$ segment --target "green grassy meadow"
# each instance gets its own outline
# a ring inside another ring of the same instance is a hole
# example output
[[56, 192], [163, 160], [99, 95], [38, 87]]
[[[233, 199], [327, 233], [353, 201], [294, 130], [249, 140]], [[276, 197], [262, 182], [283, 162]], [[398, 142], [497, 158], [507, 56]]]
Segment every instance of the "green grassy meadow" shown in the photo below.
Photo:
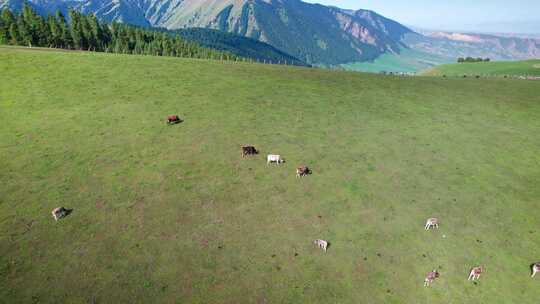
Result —
[[[540, 82], [505, 79], [471, 79], [424, 77], [398, 77], [282, 66], [170, 58], [0, 48], [0, 303], [536, 303], [540, 297], [540, 278], [531, 279], [529, 265], [540, 260], [540, 227]], [[468, 271], [474, 265], [485, 265], [487, 271], [476, 285], [467, 281]], [[49, 212], [58, 205], [74, 209], [72, 214], [56, 223]], [[240, 158], [240, 145], [253, 144], [262, 154], [248, 159]], [[422, 286], [425, 274], [436, 267], [441, 274], [430, 289]], [[265, 155], [271, 153], [283, 155], [286, 164], [266, 166]], [[295, 177], [296, 165], [307, 164], [314, 173], [300, 180]], [[440, 230], [424, 231], [427, 217], [440, 217]], [[331, 242], [327, 253], [313, 247], [312, 241], [320, 237]], [[163, 122], [168, 114], [178, 114], [186, 121], [169, 127]]]
[[515, 61], [499, 61], [489, 62], [467, 63], [451, 64], [441, 65], [429, 70], [427, 70], [422, 74], [430, 76], [440, 76], [444, 75], [451, 76], [474, 75], [497, 76], [540, 76], [540, 59], [535, 60]]
[[399, 54], [392, 54], [388, 53], [380, 56], [372, 62], [358, 62], [340, 65], [346, 70], [376, 73], [383, 71], [390, 72], [417, 72], [429, 69], [441, 64], [446, 64], [452, 62], [453, 59], [426, 53], [410, 49], [402, 49]]

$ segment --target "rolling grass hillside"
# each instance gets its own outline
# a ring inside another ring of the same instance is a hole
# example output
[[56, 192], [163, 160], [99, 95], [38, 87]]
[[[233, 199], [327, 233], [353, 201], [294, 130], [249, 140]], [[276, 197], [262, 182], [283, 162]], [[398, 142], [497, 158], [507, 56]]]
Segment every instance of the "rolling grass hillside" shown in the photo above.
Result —
[[[499, 79], [472, 79], [413, 77], [405, 78], [292, 67], [169, 58], [0, 48], [0, 303], [538, 303], [540, 278], [530, 279], [529, 264], [539, 260], [540, 147], [540, 82]], [[466, 280], [470, 266], [483, 265], [488, 270], [476, 285]], [[56, 223], [49, 212], [58, 205], [73, 209], [72, 214]], [[245, 160], [240, 157], [240, 145], [254, 144], [262, 154]], [[425, 274], [436, 267], [442, 273], [431, 288], [422, 287]], [[287, 162], [280, 166], [264, 164], [267, 152], [281, 154]], [[424, 231], [425, 219], [433, 216], [441, 218], [440, 230]], [[295, 177], [295, 166], [302, 164], [312, 167], [313, 175], [300, 179]], [[178, 114], [186, 121], [170, 127], [163, 123], [167, 114]], [[311, 245], [317, 237], [331, 242], [327, 254]]]
[[439, 76], [444, 75], [451, 76], [474, 75], [505, 76], [540, 76], [540, 59], [536, 60], [516, 61], [485, 62], [473, 63], [465, 63], [442, 65], [436, 67], [423, 73], [426, 75], [433, 76]]

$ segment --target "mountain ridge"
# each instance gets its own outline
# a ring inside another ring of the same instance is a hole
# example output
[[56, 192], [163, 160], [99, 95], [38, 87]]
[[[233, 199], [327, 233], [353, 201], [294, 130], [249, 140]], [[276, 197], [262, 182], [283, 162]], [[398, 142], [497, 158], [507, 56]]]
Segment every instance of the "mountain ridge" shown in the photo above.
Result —
[[168, 32], [178, 34], [184, 39], [195, 42], [202, 46], [222, 51], [226, 51], [245, 58], [248, 58], [262, 62], [277, 63], [283, 63], [289, 65], [307, 66], [307, 64], [290, 55], [283, 52], [266, 43], [253, 39], [235, 34], [212, 29], [200, 28], [185, 28], [187, 29], [168, 30]]
[[109, 22], [114, 21], [123, 22], [146, 27], [158, 27], [173, 30], [191, 28], [205, 28], [228, 32], [263, 42], [305, 63], [321, 66], [334, 66], [342, 64], [373, 61], [384, 54], [398, 56], [407, 49], [449, 58], [468, 57], [488, 57], [494, 60], [517, 60], [540, 57], [540, 40], [527, 38], [507, 37], [479, 34], [437, 32], [425, 33], [418, 33], [399, 23], [369, 10], [349, 10], [336, 7], [308, 3], [298, 0], [90, 0], [0, 0], [0, 7], [20, 8], [26, 1], [40, 13], [51, 13], [58, 9], [66, 13], [69, 7], [86, 14], [93, 13], [99, 18]]
[[[351, 12], [337, 8], [303, 2], [299, 0], [113, 0], [31, 0], [27, 2], [39, 12], [51, 12], [57, 9], [66, 12], [70, 7], [85, 13], [95, 13], [98, 18], [108, 21], [119, 21], [141, 26], [163, 27], [171, 30], [185, 28], [198, 27], [215, 29], [230, 32], [265, 42], [305, 62], [330, 65], [344, 62], [370, 60], [384, 53], [397, 53], [405, 46], [397, 37], [413, 31], [397, 23], [370, 11], [363, 10]], [[7, 6], [13, 8], [21, 7], [24, 0], [0, 0], [0, 6]]]

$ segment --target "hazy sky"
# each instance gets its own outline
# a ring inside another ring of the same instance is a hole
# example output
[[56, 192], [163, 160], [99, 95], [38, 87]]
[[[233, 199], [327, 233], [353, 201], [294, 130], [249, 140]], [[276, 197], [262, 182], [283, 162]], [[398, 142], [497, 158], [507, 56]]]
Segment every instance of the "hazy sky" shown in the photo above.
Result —
[[318, 3], [353, 9], [369, 9], [407, 25], [420, 27], [428, 29], [493, 32], [534, 33], [540, 33], [540, 0], [302, 0], [306, 2]]

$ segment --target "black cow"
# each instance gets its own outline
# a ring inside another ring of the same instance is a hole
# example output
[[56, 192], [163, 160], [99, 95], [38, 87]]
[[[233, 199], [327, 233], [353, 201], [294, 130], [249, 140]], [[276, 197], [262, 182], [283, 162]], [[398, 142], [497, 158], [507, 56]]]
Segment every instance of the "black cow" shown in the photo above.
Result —
[[303, 165], [304, 166], [299, 166], [296, 170], [296, 175], [297, 177], [301, 177], [305, 176], [312, 173], [311, 172], [311, 171], [307, 166]]
[[242, 157], [243, 157], [251, 155], [255, 155], [259, 153], [255, 148], [256, 147], [250, 146], [242, 146]]

